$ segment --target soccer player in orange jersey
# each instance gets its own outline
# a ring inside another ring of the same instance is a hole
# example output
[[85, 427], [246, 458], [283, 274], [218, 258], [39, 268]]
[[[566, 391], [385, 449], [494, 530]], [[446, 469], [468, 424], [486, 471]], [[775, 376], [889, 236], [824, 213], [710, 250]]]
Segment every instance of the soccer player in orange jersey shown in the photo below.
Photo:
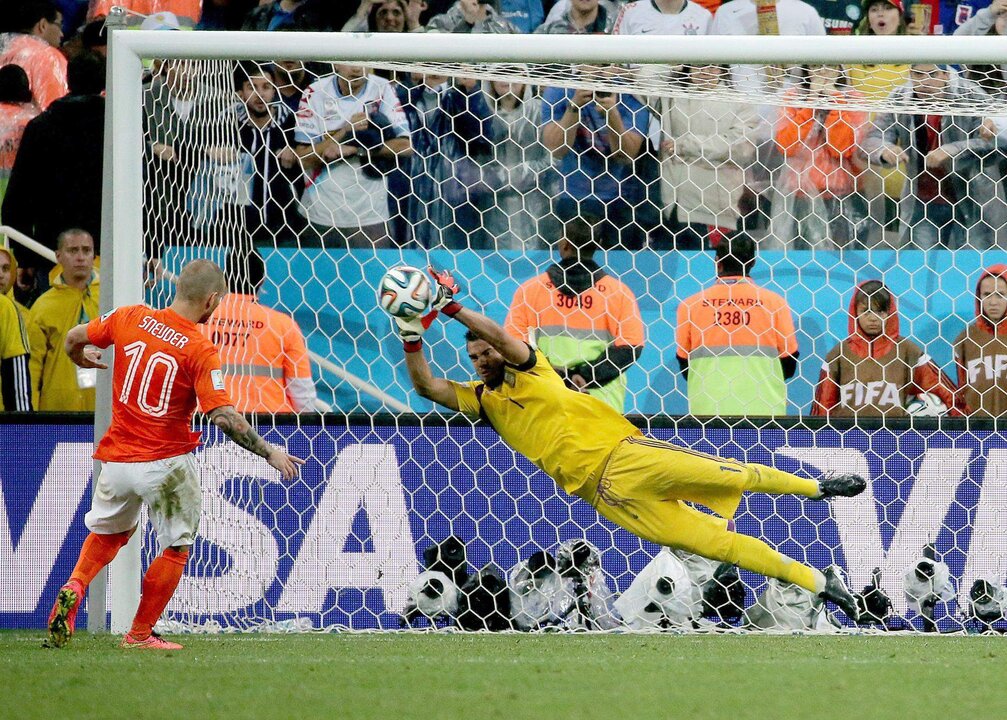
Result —
[[145, 503], [163, 551], [150, 565], [143, 579], [141, 598], [132, 627], [120, 643], [123, 648], [178, 650], [183, 646], [160, 638], [152, 630], [178, 585], [198, 527], [201, 500], [199, 474], [191, 452], [200, 444], [200, 435], [190, 428], [197, 402], [213, 423], [240, 446], [262, 457], [289, 481], [303, 461], [264, 441], [234, 408], [225, 390], [218, 351], [196, 326], [208, 320], [227, 290], [222, 270], [211, 261], [197, 260], [186, 265], [179, 276], [175, 299], [169, 308], [157, 311], [143, 305], [125, 306], [70, 330], [64, 343], [67, 354], [79, 367], [107, 369], [97, 349], [115, 345], [112, 422], [93, 456], [103, 462], [91, 508], [84, 521], [90, 531], [68, 582], [60, 589], [49, 620], [49, 643], [57, 648], [65, 645], [73, 634], [77, 610], [89, 583], [115, 556], [137, 528], [141, 507]]

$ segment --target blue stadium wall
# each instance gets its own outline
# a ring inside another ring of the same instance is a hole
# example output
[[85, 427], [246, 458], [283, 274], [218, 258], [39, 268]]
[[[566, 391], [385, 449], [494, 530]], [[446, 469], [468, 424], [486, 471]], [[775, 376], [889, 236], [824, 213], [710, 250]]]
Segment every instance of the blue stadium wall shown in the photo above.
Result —
[[[310, 348], [422, 412], [431, 406], [411, 393], [398, 344], [387, 317], [376, 305], [375, 286], [386, 268], [402, 262], [424, 268], [428, 263], [457, 269], [463, 285], [466, 302], [502, 322], [519, 283], [543, 271], [555, 258], [548, 251], [483, 253], [476, 251], [334, 251], [281, 249], [266, 252], [268, 279], [263, 292], [263, 302], [292, 311], [307, 335]], [[1006, 260], [1002, 251], [928, 251], [762, 252], [752, 275], [755, 281], [785, 296], [793, 311], [801, 354], [796, 377], [788, 382], [790, 413], [808, 412], [824, 356], [848, 333], [848, 306], [854, 284], [870, 279], [882, 278], [898, 297], [902, 334], [916, 340], [950, 376], [955, 377], [950, 343], [974, 316], [974, 290], [981, 267]], [[686, 252], [614, 251], [600, 254], [597, 259], [636, 293], [647, 333], [647, 347], [640, 360], [628, 373], [628, 413], [678, 415], [687, 413], [685, 383], [678, 371], [675, 343], [676, 310], [680, 301], [711, 283], [715, 275], [712, 253]], [[457, 380], [472, 373], [461, 349], [463, 330], [455, 323], [436, 323], [427, 336], [435, 367]], [[335, 390], [329, 399], [337, 412], [381, 411], [379, 403], [332, 376], [322, 374]]]
[[[210, 434], [201, 453], [206, 461], [201, 535], [171, 613], [190, 623], [246, 627], [264, 619], [308, 618], [315, 626], [340, 625], [355, 628], [394, 628], [405, 597], [404, 586], [418, 572], [423, 548], [453, 533], [467, 542], [470, 564], [476, 567], [492, 562], [506, 570], [537, 548], [553, 549], [559, 541], [585, 536], [599, 548], [614, 589], [623, 590], [658, 549], [601, 520], [586, 503], [557, 494], [552, 482], [500, 443], [492, 430], [432, 417], [415, 422], [304, 419], [275, 427], [267, 436], [309, 459], [299, 480], [285, 484], [265, 463]], [[986, 577], [1001, 583], [1007, 573], [1007, 544], [1003, 539], [1003, 518], [1007, 516], [1007, 443], [999, 431], [959, 429], [929, 421], [926, 427], [812, 428], [798, 426], [701, 428], [687, 423], [650, 428], [652, 434], [696, 449], [815, 475], [836, 467], [863, 472], [871, 478], [870, 491], [858, 500], [825, 503], [752, 494], [742, 506], [737, 519], [740, 531], [763, 536], [786, 553], [821, 567], [835, 561], [848, 569], [854, 585], [863, 586], [873, 566], [880, 566], [897, 608], [904, 609], [900, 578], [926, 542], [934, 542], [949, 565], [962, 599], [975, 577]], [[41, 628], [59, 584], [68, 576], [86, 532], [82, 524], [91, 492], [92, 425], [80, 417], [53, 424], [0, 423], [0, 627]], [[958, 600], [937, 607], [946, 627], [954, 627]], [[156, 551], [148, 531], [144, 557]], [[761, 579], [745, 576], [756, 590]]]

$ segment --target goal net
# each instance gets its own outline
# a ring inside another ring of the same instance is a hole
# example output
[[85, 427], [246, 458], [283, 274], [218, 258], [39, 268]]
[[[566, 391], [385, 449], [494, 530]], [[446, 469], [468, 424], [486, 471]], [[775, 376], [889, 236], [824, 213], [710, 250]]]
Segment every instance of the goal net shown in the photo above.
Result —
[[[999, 524], [1006, 511], [1007, 448], [994, 422], [1007, 399], [999, 328], [1007, 286], [999, 252], [1006, 235], [1004, 51], [979, 40], [844, 39], [853, 49], [811, 38], [680, 38], [539, 38], [114, 32], [112, 118], [121, 151], [110, 169], [116, 202], [107, 250], [115, 303], [141, 298], [158, 307], [171, 301], [173, 275], [192, 257], [210, 257], [225, 265], [234, 293], [206, 330], [222, 350], [229, 389], [263, 434], [308, 461], [293, 483], [204, 426], [202, 525], [186, 574], [164, 620], [171, 630], [384, 629], [439, 626], [590, 629], [737, 628], [828, 630], [854, 625], [804, 591], [695, 556], [668, 552], [609, 523], [505, 446], [490, 426], [436, 408], [412, 391], [396, 332], [374, 298], [378, 281], [394, 265], [449, 268], [463, 284], [463, 301], [540, 348], [567, 379], [622, 411], [647, 434], [694, 451], [773, 466], [808, 477], [852, 471], [870, 479], [866, 494], [830, 503], [748, 494], [733, 520], [739, 532], [762, 537], [787, 555], [820, 568], [839, 564], [878, 627], [951, 630], [996, 624], [1007, 565]], [[463, 382], [473, 376], [461, 325], [439, 321], [426, 333], [425, 350], [436, 374]], [[146, 285], [141, 290], [136, 233], [142, 229]], [[143, 567], [159, 552], [149, 532], [142, 549]]]

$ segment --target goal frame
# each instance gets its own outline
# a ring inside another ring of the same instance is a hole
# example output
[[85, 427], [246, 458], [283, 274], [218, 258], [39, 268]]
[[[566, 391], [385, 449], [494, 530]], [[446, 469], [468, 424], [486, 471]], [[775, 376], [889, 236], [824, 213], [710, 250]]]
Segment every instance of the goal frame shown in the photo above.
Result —
[[[739, 36], [726, 43], [718, 36], [626, 36], [550, 35], [547, 44], [537, 35], [476, 35], [336, 33], [304, 32], [275, 33], [226, 31], [170, 32], [124, 30], [109, 24], [101, 250], [103, 278], [101, 309], [103, 314], [118, 306], [143, 302], [142, 254], [143, 214], [143, 58], [270, 61], [281, 58], [309, 61], [508, 63], [596, 64], [601, 63], [666, 64], [694, 63], [739, 64], [829, 64], [898, 63], [1007, 64], [1007, 46], [998, 37], [874, 36]], [[112, 564], [108, 575], [97, 578], [89, 599], [88, 628], [93, 631], [125, 632], [129, 627], [140, 598], [142, 533], [137, 532]], [[95, 440], [107, 430], [111, 413], [111, 372], [99, 377], [95, 421]], [[574, 86], [569, 80], [555, 83], [559, 86]]]

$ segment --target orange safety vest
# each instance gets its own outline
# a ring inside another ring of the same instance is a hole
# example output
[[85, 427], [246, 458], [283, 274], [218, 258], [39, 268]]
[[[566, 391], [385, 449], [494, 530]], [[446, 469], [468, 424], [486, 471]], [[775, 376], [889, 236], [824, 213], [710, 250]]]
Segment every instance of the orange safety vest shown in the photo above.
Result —
[[296, 322], [289, 316], [259, 304], [254, 295], [227, 294], [202, 330], [219, 349], [226, 388], [238, 412], [290, 413], [296, 411], [287, 395], [287, 382], [292, 379], [311, 379], [311, 368], [304, 337]]

